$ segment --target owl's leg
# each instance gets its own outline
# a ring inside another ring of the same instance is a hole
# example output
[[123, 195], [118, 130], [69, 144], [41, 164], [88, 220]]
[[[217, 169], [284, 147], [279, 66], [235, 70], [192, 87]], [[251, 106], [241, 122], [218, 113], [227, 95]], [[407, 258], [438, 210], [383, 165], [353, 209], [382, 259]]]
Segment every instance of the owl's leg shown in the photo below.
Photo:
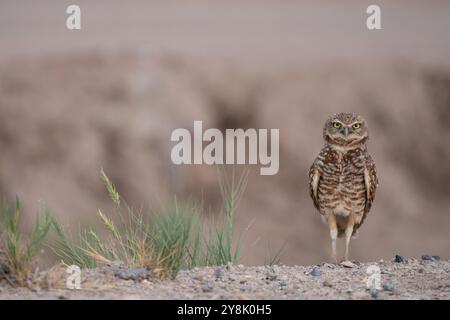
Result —
[[349, 255], [349, 248], [351, 237], [353, 232], [354, 224], [354, 219], [352, 214], [350, 214], [348, 218], [348, 220], [345, 232], [345, 245], [346, 243], [345, 252], [345, 261], [348, 261]]
[[337, 235], [338, 233], [337, 229], [336, 218], [334, 215], [335, 214], [329, 214], [329, 215], [327, 218], [328, 225], [330, 230], [331, 243], [332, 249], [332, 260], [337, 264], [336, 244]]

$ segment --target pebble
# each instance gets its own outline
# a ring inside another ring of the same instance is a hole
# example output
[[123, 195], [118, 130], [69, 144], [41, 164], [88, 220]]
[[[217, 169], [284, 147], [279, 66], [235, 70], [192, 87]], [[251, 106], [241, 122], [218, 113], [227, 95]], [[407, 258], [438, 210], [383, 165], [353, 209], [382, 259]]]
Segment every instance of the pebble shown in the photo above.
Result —
[[422, 260], [431, 261], [439, 261], [440, 259], [440, 257], [435, 255], [422, 255]]
[[277, 275], [273, 272], [268, 272], [267, 274], [266, 272], [266, 276], [265, 279], [269, 281], [275, 281], [277, 279]]
[[214, 275], [216, 279], [217, 280], [218, 280], [222, 279], [223, 273], [221, 269], [222, 268], [216, 268], [214, 271]]
[[324, 287], [332, 287], [333, 286], [330, 282], [326, 281], [324, 281], [323, 284]]
[[115, 276], [121, 279], [128, 280], [140, 280], [145, 278], [148, 276], [149, 272], [150, 271], [145, 268], [133, 268], [129, 269], [120, 269], [115, 272]]
[[206, 283], [201, 286], [202, 291], [206, 293], [211, 292], [212, 292], [214, 287], [210, 283]]
[[32, 290], [31, 291], [35, 293], [40, 293], [41, 289], [40, 291], [40, 288], [34, 287], [30, 289]]
[[321, 271], [318, 267], [314, 267], [310, 273], [311, 276], [321, 276], [322, 272]]
[[390, 291], [390, 292], [394, 291], [394, 285], [390, 282], [385, 282], [383, 285], [383, 289], [386, 291]]
[[199, 281], [203, 281], [204, 279], [203, 275], [199, 274], [195, 274], [197, 275], [192, 276], [192, 279]]
[[370, 290], [369, 292], [371, 297], [374, 299], [379, 299], [380, 297], [378, 290]]
[[357, 267], [356, 264], [352, 263], [354, 262], [348, 261], [343, 261], [339, 264], [342, 266], [348, 268], [353, 268]]
[[395, 255], [395, 257], [394, 261], [397, 263], [404, 263], [405, 261], [404, 257], [400, 255]]
[[115, 260], [111, 262], [111, 266], [118, 267], [122, 267], [124, 264], [125, 263], [121, 260]]

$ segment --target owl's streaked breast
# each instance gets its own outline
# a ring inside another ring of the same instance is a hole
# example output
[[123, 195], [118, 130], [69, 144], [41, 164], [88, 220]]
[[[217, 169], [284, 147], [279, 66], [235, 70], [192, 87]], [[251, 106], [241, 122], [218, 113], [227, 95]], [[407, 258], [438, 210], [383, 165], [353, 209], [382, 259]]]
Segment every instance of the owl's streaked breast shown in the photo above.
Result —
[[332, 213], [336, 215], [347, 216], [352, 212], [358, 215], [363, 214], [365, 203], [364, 160], [364, 151], [359, 149], [350, 151], [345, 154], [332, 149], [330, 146], [323, 149], [318, 158], [318, 168], [321, 178], [318, 185], [318, 195], [319, 209], [323, 214]]

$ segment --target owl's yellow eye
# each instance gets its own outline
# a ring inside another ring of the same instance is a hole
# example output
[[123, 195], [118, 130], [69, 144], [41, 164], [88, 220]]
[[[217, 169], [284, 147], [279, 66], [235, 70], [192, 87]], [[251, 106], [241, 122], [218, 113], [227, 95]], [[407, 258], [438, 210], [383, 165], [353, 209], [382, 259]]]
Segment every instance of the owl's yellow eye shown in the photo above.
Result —
[[361, 126], [361, 124], [359, 123], [354, 123], [352, 126], [353, 129], [359, 129]]
[[334, 128], [339, 129], [341, 127], [341, 123], [337, 122], [333, 122], [332, 125]]

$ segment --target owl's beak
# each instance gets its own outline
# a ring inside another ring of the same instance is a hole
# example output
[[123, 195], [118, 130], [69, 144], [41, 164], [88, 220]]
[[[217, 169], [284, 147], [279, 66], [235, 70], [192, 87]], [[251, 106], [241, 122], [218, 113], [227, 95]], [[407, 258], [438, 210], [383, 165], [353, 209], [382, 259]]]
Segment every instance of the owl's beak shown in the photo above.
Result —
[[343, 133], [345, 137], [347, 137], [349, 133], [349, 131], [348, 127], [344, 127], [346, 128], [343, 128]]

